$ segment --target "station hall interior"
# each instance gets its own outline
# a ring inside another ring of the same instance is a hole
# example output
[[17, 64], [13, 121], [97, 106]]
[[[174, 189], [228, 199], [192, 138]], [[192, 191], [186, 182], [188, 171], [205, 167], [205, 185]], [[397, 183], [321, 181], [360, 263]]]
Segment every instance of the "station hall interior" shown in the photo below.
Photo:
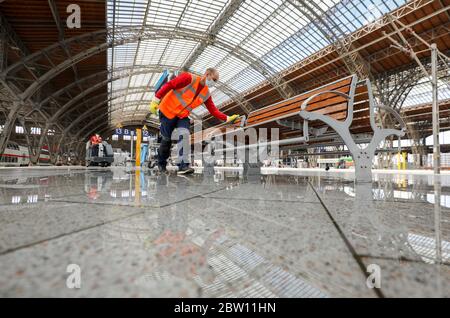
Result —
[[0, 297], [287, 298], [353, 298], [450, 297], [450, 0], [0, 0]]

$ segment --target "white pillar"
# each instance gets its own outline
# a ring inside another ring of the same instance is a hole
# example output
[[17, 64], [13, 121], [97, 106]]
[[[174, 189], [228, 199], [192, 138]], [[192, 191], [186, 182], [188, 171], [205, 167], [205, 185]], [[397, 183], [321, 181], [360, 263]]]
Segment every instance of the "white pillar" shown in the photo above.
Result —
[[133, 156], [134, 154], [133, 150], [134, 140], [134, 136], [133, 131], [130, 131], [131, 141], [131, 160], [133, 160]]
[[438, 97], [438, 93], [437, 70], [437, 47], [434, 42], [431, 46], [432, 78], [431, 82], [432, 84], [432, 115], [433, 137], [433, 160], [434, 174], [440, 174], [440, 156], [439, 127], [439, 120]]

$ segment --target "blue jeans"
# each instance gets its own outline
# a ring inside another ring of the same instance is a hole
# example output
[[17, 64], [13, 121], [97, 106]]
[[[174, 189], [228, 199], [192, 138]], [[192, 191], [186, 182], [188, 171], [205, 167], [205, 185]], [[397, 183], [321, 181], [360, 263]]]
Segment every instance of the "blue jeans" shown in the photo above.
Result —
[[[177, 117], [170, 119], [168, 118], [160, 111], [159, 115], [160, 119], [160, 124], [161, 141], [158, 154], [158, 165], [165, 167], [167, 164], [167, 160], [170, 155], [170, 151], [172, 143], [172, 134], [175, 129], [182, 130], [187, 130], [187, 133], [189, 133], [190, 123], [190, 119], [187, 117], [182, 119]], [[183, 134], [179, 133], [178, 142], [178, 150], [179, 160], [178, 164], [179, 168], [185, 168], [189, 166], [189, 162], [188, 159], [183, 158]]]

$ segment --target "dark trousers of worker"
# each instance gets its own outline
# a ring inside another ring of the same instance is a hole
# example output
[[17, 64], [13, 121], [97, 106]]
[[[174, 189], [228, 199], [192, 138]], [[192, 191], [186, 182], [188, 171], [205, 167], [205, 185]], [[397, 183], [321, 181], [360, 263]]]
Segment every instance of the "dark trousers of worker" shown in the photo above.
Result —
[[99, 153], [99, 144], [94, 144], [92, 147], [92, 155], [93, 157], [97, 157]]
[[[177, 117], [171, 119], [167, 118], [160, 110], [159, 116], [160, 120], [160, 125], [161, 141], [158, 154], [158, 165], [164, 167], [167, 165], [167, 159], [169, 159], [172, 142], [172, 135], [175, 129], [182, 130], [189, 132], [190, 123], [190, 119], [187, 117], [182, 119]], [[183, 134], [179, 133], [178, 142], [178, 151], [179, 158], [178, 165], [180, 169], [185, 168], [189, 166], [189, 161], [183, 158]]]

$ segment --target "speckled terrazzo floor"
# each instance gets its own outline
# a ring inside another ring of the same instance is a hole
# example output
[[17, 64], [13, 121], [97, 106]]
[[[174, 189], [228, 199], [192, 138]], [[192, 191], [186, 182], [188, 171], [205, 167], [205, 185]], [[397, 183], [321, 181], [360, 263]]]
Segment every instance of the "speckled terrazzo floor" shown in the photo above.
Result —
[[[156, 176], [147, 171], [136, 171], [124, 168], [100, 169], [4, 169], [0, 170], [0, 297], [421, 297], [450, 297], [450, 176], [444, 176], [436, 188], [432, 176], [375, 174], [373, 184], [355, 185], [346, 174], [321, 173], [317, 172], [243, 176], [237, 171], [196, 174], [190, 177]], [[68, 264], [77, 264], [81, 270], [81, 289], [71, 289], [66, 286]], [[372, 263], [380, 267], [381, 289], [367, 288], [367, 269]], [[441, 197], [436, 200], [435, 191]]]

